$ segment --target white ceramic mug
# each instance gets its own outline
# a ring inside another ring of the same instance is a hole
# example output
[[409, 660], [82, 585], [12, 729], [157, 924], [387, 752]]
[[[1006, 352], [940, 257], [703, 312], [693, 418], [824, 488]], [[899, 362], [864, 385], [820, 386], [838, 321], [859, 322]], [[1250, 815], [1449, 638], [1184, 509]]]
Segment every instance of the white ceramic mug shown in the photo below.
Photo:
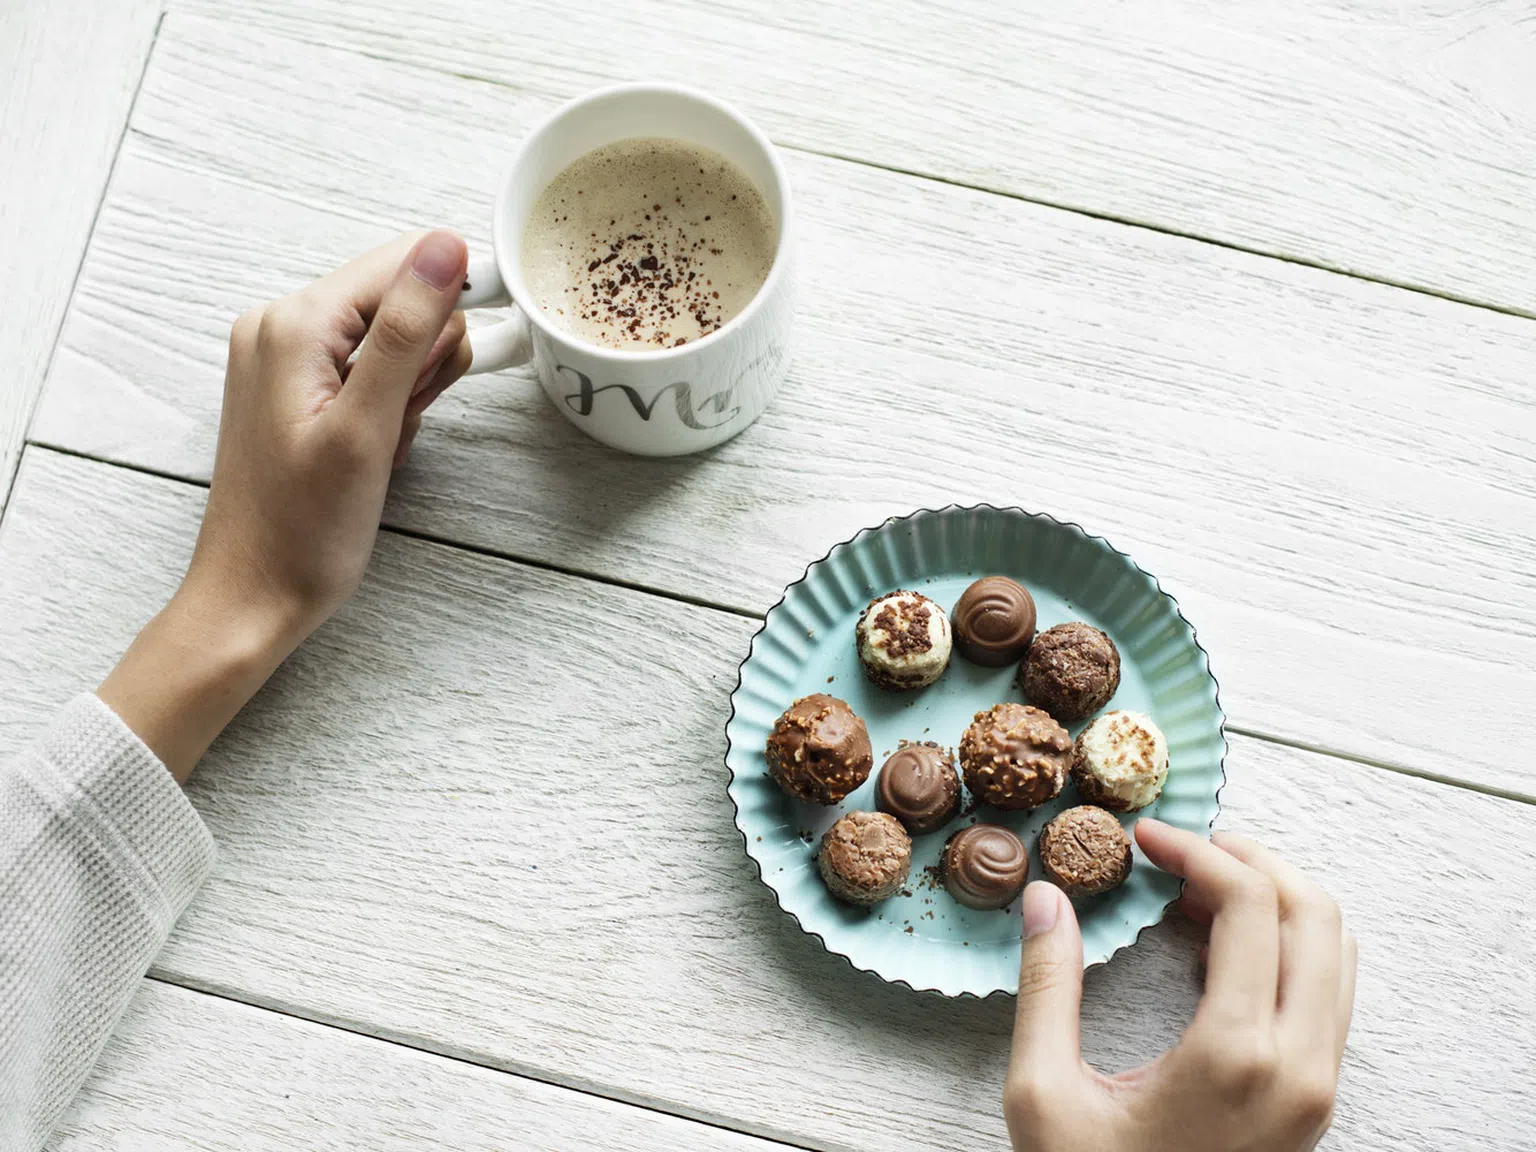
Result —
[[[536, 128], [521, 145], [495, 201], [492, 259], [471, 259], [459, 306], [466, 308], [512, 304], [515, 315], [501, 323], [472, 331], [472, 373], [488, 372], [532, 361], [551, 402], [580, 429], [605, 444], [639, 455], [666, 456], [696, 452], [734, 437], [760, 415], [779, 388], [787, 370], [793, 287], [791, 209], [788, 181], [771, 143], [741, 114], [707, 95], [676, 85], [645, 83], [607, 88], [569, 102]], [[649, 136], [677, 139], [712, 149], [734, 163], [757, 186], [777, 226], [775, 258], [766, 280], [745, 309], [717, 330], [683, 347], [631, 351], [603, 348], [574, 337], [550, 324], [531, 295], [521, 268], [521, 250], [527, 219], [541, 192], [567, 166], [590, 151], [619, 140]]]

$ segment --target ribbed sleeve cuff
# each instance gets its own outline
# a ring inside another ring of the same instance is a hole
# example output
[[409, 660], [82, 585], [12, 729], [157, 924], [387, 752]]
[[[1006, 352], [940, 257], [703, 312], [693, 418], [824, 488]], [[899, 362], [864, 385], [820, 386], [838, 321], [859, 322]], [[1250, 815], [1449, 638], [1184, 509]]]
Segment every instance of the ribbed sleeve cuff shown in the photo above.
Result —
[[60, 802], [83, 820], [98, 848], [138, 882], [133, 885], [148, 912], [168, 931], [212, 870], [216, 849], [212, 836], [166, 767], [114, 712], [94, 694], [82, 694], [68, 705], [41, 743], [42, 760], [56, 776], [51, 783]]

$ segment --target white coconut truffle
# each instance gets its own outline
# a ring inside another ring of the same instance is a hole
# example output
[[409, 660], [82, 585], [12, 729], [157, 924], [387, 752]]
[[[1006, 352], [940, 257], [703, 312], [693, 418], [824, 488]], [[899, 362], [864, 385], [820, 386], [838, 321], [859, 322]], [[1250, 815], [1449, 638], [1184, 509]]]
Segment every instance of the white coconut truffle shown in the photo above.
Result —
[[879, 686], [892, 689], [910, 689], [928, 686], [939, 679], [949, 662], [952, 646], [951, 625], [946, 613], [932, 600], [916, 592], [899, 590], [875, 598], [861, 614], [856, 629], [857, 652], [869, 679]]
[[1160, 795], [1168, 774], [1169, 758], [1165, 736], [1149, 717], [1138, 712], [1110, 711], [1093, 720], [1078, 736], [1073, 749], [1071, 775], [1083, 797], [1091, 803], [1115, 811], [1132, 811], [1146, 807]]

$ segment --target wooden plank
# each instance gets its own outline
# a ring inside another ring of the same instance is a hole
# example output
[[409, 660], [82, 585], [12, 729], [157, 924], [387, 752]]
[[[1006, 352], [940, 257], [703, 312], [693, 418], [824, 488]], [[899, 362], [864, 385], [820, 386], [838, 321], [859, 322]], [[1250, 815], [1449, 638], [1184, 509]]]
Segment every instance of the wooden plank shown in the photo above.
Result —
[[41, 0], [8, 0], [0, 17], [0, 201], [0, 251], [5, 254], [6, 271], [0, 295], [0, 511], [5, 505], [37, 394], [40, 390], [159, 18], [159, 0], [121, 0], [91, 8], [90, 19], [82, 19], [78, 6]]
[[147, 979], [53, 1140], [52, 1152], [89, 1152], [94, 1149], [194, 1148], [207, 1152], [311, 1152], [316, 1148], [384, 1152], [425, 1149], [630, 1149], [660, 1152], [770, 1152], [783, 1146], [627, 1105], [455, 1061]]
[[[288, 664], [217, 745], [195, 779], [193, 797], [221, 843], [220, 867], [156, 966], [161, 977], [463, 1058], [800, 1144], [839, 1147], [998, 1147], [1004, 1138], [997, 1104], [1013, 1005], [1005, 998], [949, 1001], [885, 985], [826, 955], [778, 911], [745, 862], [723, 790], [721, 732], [735, 667], [754, 623], [729, 614], [386, 534], [360, 597]], [[1334, 1149], [1480, 1150], [1536, 1139], [1536, 1118], [1518, 1106], [1535, 1068], [1526, 976], [1536, 957], [1536, 895], [1528, 882], [1536, 808], [1240, 737], [1233, 741], [1224, 821], [1273, 843], [1335, 890], [1361, 940], [1360, 1006]], [[180, 484], [30, 449], [0, 544], [0, 744], [1, 754], [35, 731], [56, 704], [97, 677], [174, 582], [193, 540], [203, 493]], [[1089, 1055], [1116, 1068], [1146, 1058], [1177, 1035], [1197, 996], [1189, 929], [1166, 924], [1089, 977], [1085, 1027]]]
[[1101, 5], [1032, 2], [964, 6], [857, 0], [829, 9], [813, 0], [761, 4], [690, 0], [629, 0], [620, 4], [527, 0], [512, 18], [499, 0], [469, 0], [448, 10], [404, 0], [358, 5], [347, 0], [191, 0], [189, 7], [312, 41], [565, 96], [611, 81], [662, 78], [702, 86], [742, 106], [782, 143], [908, 170], [1513, 308], [1536, 311], [1536, 239], [1529, 225], [1536, 189], [1536, 103], [1531, 98], [1532, 45], [1527, 7], [1518, 0], [1395, 3], [1384, 0], [1307, 0], [1293, 4], [1213, 5], [1207, 0]]
[[[583, 440], [520, 375], [464, 382], [438, 404], [387, 514], [393, 525], [759, 613], [829, 545], [894, 513], [955, 502], [1019, 503], [1080, 522], [1131, 552], [1180, 598], [1209, 646], [1233, 722], [1249, 731], [1536, 796], [1536, 768], [1523, 753], [1525, 703], [1536, 694], [1536, 449], [1536, 397], [1526, 383], [1536, 352], [1536, 324], [1514, 318], [987, 195], [811, 156], [788, 156], [802, 211], [803, 298], [796, 367], [779, 403], [747, 435], [702, 459], [664, 462], [623, 459]], [[483, 244], [492, 182], [509, 142], [551, 105], [551, 98], [171, 16], [84, 274], [35, 432], [45, 442], [200, 479], [209, 473], [228, 324], [251, 301], [281, 293], [410, 222], [455, 225]]]

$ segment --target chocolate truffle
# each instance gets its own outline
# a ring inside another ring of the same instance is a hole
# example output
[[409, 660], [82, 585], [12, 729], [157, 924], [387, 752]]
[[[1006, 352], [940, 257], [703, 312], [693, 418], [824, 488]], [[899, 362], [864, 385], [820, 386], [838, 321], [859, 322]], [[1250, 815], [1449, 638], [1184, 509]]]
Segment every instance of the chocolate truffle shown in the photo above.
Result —
[[799, 799], [822, 805], [837, 804], [866, 780], [873, 766], [872, 750], [866, 726], [844, 701], [817, 692], [794, 702], [777, 720], [767, 740], [766, 756], [770, 774], [784, 791]]
[[1158, 798], [1167, 778], [1169, 761], [1166, 739], [1158, 727], [1144, 714], [1112, 710], [1095, 719], [1079, 735], [1074, 745], [1070, 772], [1082, 796], [1092, 803], [1116, 811], [1131, 811], [1144, 808]]
[[1062, 888], [1069, 897], [1095, 896], [1118, 886], [1128, 877], [1132, 867], [1131, 840], [1114, 815], [1101, 808], [1084, 805], [1064, 810], [1046, 824], [1039, 837], [1038, 846], [1043, 871], [1048, 879]]
[[894, 816], [913, 834], [932, 832], [944, 826], [959, 810], [961, 795], [960, 782], [952, 756], [935, 742], [907, 744], [894, 753], [881, 768], [876, 785], [876, 800], [879, 810]]
[[1014, 833], [998, 825], [976, 824], [957, 832], [945, 845], [940, 861], [940, 869], [946, 888], [959, 903], [977, 910], [1001, 909], [1013, 902], [1021, 893], [1028, 878], [1029, 856], [1022, 842]]
[[934, 601], [916, 592], [899, 590], [874, 598], [861, 614], [856, 627], [856, 641], [859, 658], [869, 679], [881, 688], [908, 689], [924, 687], [937, 681], [947, 667], [952, 645], [949, 619]]
[[1010, 701], [978, 713], [960, 741], [960, 758], [966, 786], [976, 799], [1003, 809], [1031, 809], [1056, 797], [1064, 784], [1073, 742], [1065, 729], [1042, 710]]
[[1036, 621], [1036, 607], [1030, 593], [1021, 585], [1006, 577], [992, 576], [982, 578], [971, 584], [956, 603], [952, 614], [954, 645], [967, 660], [986, 667], [999, 667], [1020, 661], [1034, 636]]
[[854, 810], [840, 819], [823, 836], [818, 857], [818, 868], [829, 890], [836, 898], [852, 904], [870, 905], [890, 897], [901, 889], [908, 875], [911, 858], [911, 840], [899, 821], [888, 814]]
[[1104, 706], [1117, 690], [1120, 680], [1120, 657], [1114, 644], [1105, 633], [1083, 622], [1070, 622], [1050, 628], [1036, 637], [1021, 668], [1021, 685], [1028, 700], [1064, 723], [1083, 719]]

